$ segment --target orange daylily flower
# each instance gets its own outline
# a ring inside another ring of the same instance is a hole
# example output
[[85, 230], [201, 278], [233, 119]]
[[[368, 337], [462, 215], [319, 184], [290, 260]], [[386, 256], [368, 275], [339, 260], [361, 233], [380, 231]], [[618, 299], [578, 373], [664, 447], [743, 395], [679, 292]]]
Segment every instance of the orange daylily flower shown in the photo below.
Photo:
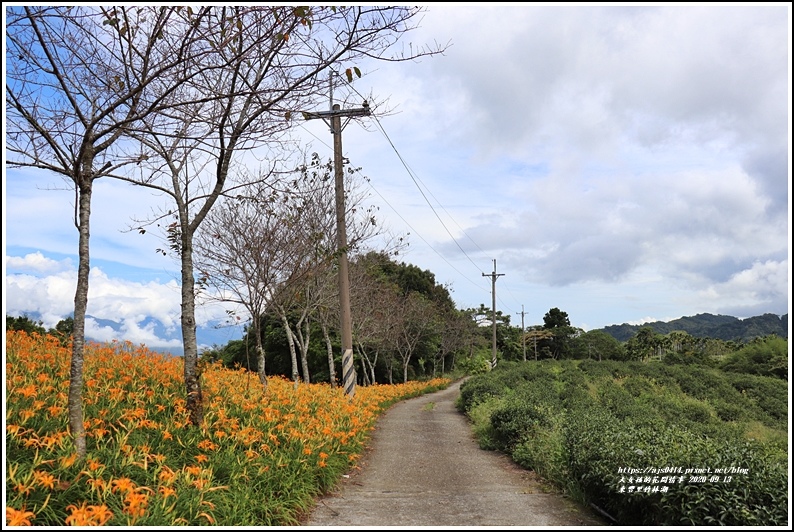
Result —
[[36, 515], [32, 512], [23, 510], [18, 510], [7, 506], [6, 509], [6, 526], [31, 526], [31, 522], [30, 519], [34, 519]]
[[200, 467], [196, 466], [186, 466], [185, 465], [184, 470], [186, 473], [198, 476], [201, 472], [202, 471]]
[[125, 505], [124, 512], [134, 517], [141, 517], [145, 514], [148, 503], [148, 496], [145, 494], [132, 491], [127, 493], [125, 500]]
[[164, 466], [160, 473], [159, 473], [158, 477], [161, 481], [169, 484], [173, 482], [176, 478], [177, 474], [167, 466]]
[[73, 465], [77, 458], [76, 454], [69, 455], [71, 456], [61, 458], [61, 467], [66, 468], [71, 467], [69, 466]]
[[166, 486], [160, 486], [159, 489], [160, 494], [162, 495], [164, 499], [166, 499], [170, 496], [176, 496], [176, 490], [170, 487]]
[[104, 505], [92, 505], [88, 506], [84, 501], [79, 508], [74, 505], [69, 505], [66, 509], [71, 511], [70, 515], [65, 519], [66, 524], [72, 526], [103, 526], [114, 514]]
[[34, 478], [37, 483], [42, 486], [49, 489], [54, 489], [57, 479], [52, 475], [50, 473], [34, 470], [33, 473]]
[[131, 479], [124, 477], [112, 480], [112, 491], [125, 493], [126, 492], [132, 492], [136, 489], [136, 485]]

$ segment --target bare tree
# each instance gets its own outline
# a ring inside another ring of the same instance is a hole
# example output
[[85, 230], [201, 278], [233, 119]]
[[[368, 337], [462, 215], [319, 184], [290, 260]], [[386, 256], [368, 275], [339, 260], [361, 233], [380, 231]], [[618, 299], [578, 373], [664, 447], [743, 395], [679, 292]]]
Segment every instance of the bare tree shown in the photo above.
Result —
[[423, 340], [434, 331], [434, 322], [435, 310], [433, 304], [420, 294], [415, 292], [410, 292], [401, 298], [396, 310], [398, 319], [397, 332], [394, 344], [394, 350], [398, 355], [402, 364], [403, 374], [403, 383], [408, 381], [408, 367], [418, 345]]
[[369, 270], [365, 261], [356, 261], [351, 264], [351, 315], [354, 343], [364, 369], [363, 375], [367, 379], [364, 384], [373, 384], [377, 382], [375, 372], [379, 354], [392, 348], [396, 340], [395, 335], [398, 317], [396, 312], [399, 302], [398, 288], [394, 285], [376, 277]]
[[336, 278], [337, 273], [329, 268], [328, 273], [330, 277], [323, 285], [322, 296], [317, 308], [317, 315], [323, 338], [325, 343], [329, 372], [329, 381], [332, 389], [337, 386], [333, 344], [330, 333], [332, 320], [338, 324], [339, 305], [338, 296], [331, 288], [333, 282]]
[[446, 358], [451, 355], [453, 356], [452, 365], [451, 369], [454, 369], [454, 354], [468, 346], [468, 336], [472, 333], [472, 329], [475, 325], [467, 314], [452, 308], [451, 310], [439, 310], [443, 325], [439, 328], [440, 336], [439, 349], [433, 360], [433, 376], [436, 376], [437, 363], [441, 362], [441, 372], [442, 374], [446, 371], [445, 364]]
[[[239, 303], [252, 317], [252, 330], [255, 336], [259, 378], [266, 387], [265, 358], [260, 326], [263, 317], [268, 310], [278, 314], [284, 327], [293, 361], [293, 379], [299, 379], [296, 343], [300, 350], [304, 381], [309, 381], [307, 356], [309, 341], [309, 318], [320, 304], [329, 267], [334, 258], [333, 239], [334, 223], [332, 202], [329, 198], [329, 170], [315, 153], [311, 162], [266, 184], [262, 182], [239, 189], [235, 197], [224, 199], [216, 209], [210, 212], [202, 229], [195, 236], [196, 263], [202, 279], [215, 288], [213, 298]], [[289, 321], [294, 310], [299, 316], [293, 328]], [[364, 238], [364, 231], [353, 231], [357, 239]], [[351, 209], [355, 209], [360, 202], [351, 202]]]
[[[78, 254], [79, 262], [75, 296], [73, 342], [68, 402], [69, 424], [79, 458], [86, 453], [82, 409], [83, 361], [90, 261], [90, 221], [93, 187], [98, 178], [115, 176], [138, 159], [125, 155], [120, 141], [129, 125], [167, 105], [167, 96], [185, 81], [177, 68], [182, 62], [194, 60], [189, 55], [196, 52], [189, 44], [195, 36], [189, 27], [176, 38], [172, 34], [177, 7], [72, 7], [12, 6], [6, 8], [7, 75], [6, 80], [6, 143], [9, 166], [34, 168], [54, 172], [64, 177], [75, 192], [75, 225], [79, 234]], [[146, 93], [155, 81], [165, 77], [171, 81], [166, 91], [156, 95]]]
[[[182, 105], [174, 112], [160, 114], [153, 120], [145, 121], [132, 135], [151, 151], [155, 160], [149, 163], [154, 178], [141, 179], [138, 183], [165, 192], [174, 199], [178, 220], [170, 237], [179, 243], [172, 248], [180, 254], [182, 274], [182, 325], [188, 410], [192, 424], [198, 424], [203, 417], [201, 387], [197, 370], [197, 350], [195, 315], [195, 289], [192, 242], [195, 233], [219, 197], [245, 182], [244, 172], [236, 169], [247, 166], [242, 155], [267, 157], [261, 150], [280, 141], [291, 126], [290, 119], [294, 112], [312, 108], [319, 97], [325, 97], [325, 87], [321, 83], [321, 74], [340, 65], [370, 58], [384, 60], [403, 60], [440, 53], [442, 49], [413, 51], [390, 56], [392, 47], [412, 26], [421, 9], [402, 7], [356, 7], [254, 6], [216, 6], [194, 13], [189, 9], [183, 10], [189, 23], [205, 37], [204, 48], [212, 54], [201, 63], [185, 63], [185, 71], [198, 71], [189, 87], [180, 94]], [[188, 161], [198, 170], [187, 175]]]
[[[302, 217], [304, 240], [303, 245], [309, 247], [311, 266], [309, 276], [300, 277], [301, 282], [295, 289], [300, 292], [293, 295], [291, 308], [297, 315], [293, 336], [299, 349], [304, 382], [311, 382], [307, 359], [310, 339], [310, 320], [319, 318], [321, 311], [325, 310], [324, 317], [329, 318], [327, 308], [339, 309], [337, 303], [330, 307], [328, 301], [330, 297], [339, 297], [335, 273], [338, 263], [336, 230], [335, 192], [333, 188], [333, 161], [321, 162], [318, 156], [314, 153], [311, 164], [303, 171], [313, 178], [319, 177], [326, 186], [318, 188], [313, 192], [310, 202], [315, 208], [304, 210]], [[364, 204], [367, 198], [363, 188], [363, 181], [367, 179], [360, 174], [360, 169], [348, 166], [344, 179], [345, 194], [347, 249], [348, 253], [357, 253], [375, 237], [387, 235], [376, 219], [374, 207]], [[326, 333], [326, 346], [330, 345], [330, 339]], [[388, 237], [382, 243], [388, 246]]]
[[196, 264], [201, 279], [214, 288], [212, 297], [222, 301], [238, 303], [247, 311], [251, 318], [251, 327], [257, 355], [257, 372], [263, 386], [267, 387], [264, 346], [262, 340], [261, 323], [267, 309], [272, 286], [285, 281], [282, 277], [294, 260], [291, 229], [299, 217], [300, 205], [291, 191], [272, 187], [280, 181], [275, 179], [268, 185], [253, 185], [247, 188], [244, 194], [225, 199], [209, 214], [202, 230], [197, 233], [195, 242]]

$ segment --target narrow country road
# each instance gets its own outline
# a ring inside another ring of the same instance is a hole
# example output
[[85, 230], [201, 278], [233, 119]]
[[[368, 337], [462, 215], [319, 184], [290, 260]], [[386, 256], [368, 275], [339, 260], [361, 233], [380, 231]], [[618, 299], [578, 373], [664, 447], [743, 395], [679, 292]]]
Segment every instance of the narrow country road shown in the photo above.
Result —
[[533, 473], [516, 465], [505, 455], [480, 449], [474, 439], [468, 419], [454, 407], [462, 381], [458, 381], [445, 390], [401, 402], [390, 408], [377, 422], [367, 449], [356, 470], [342, 482], [335, 492], [316, 501], [316, 506], [302, 525], [306, 527], [436, 526], [563, 527], [606, 526], [606, 522], [587, 509], [578, 506], [559, 494], [546, 493]]

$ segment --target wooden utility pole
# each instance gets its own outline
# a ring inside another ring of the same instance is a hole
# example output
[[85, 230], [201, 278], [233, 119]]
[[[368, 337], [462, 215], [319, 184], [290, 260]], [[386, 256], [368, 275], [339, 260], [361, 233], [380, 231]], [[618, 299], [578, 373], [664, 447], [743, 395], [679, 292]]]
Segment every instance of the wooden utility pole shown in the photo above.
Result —
[[522, 340], [523, 356], [523, 360], [526, 361], [527, 360], [526, 355], [526, 349], [524, 319], [525, 312], [524, 311], [524, 307], [522, 304], [522, 310], [520, 313], [522, 320]]
[[339, 259], [338, 282], [339, 290], [342, 351], [342, 364], [343, 386], [346, 394], [351, 397], [355, 396], [356, 375], [353, 358], [352, 328], [347, 249], [348, 245], [346, 231], [344, 192], [344, 180], [341, 132], [344, 127], [341, 122], [342, 117], [350, 118], [370, 115], [370, 108], [365, 100], [362, 108], [345, 110], [341, 110], [339, 104], [334, 104], [331, 111], [311, 113], [303, 112], [305, 120], [319, 118], [325, 120], [330, 118], [330, 126], [334, 139], [335, 198], [336, 204], [337, 244]]
[[496, 259], [493, 259], [494, 269], [492, 274], [488, 274], [482, 273], [483, 276], [492, 278], [492, 352], [491, 369], [495, 368], [497, 363], [497, 358], [496, 341], [497, 337], [496, 330], [496, 299], [495, 290], [497, 277], [505, 274], [496, 274]]

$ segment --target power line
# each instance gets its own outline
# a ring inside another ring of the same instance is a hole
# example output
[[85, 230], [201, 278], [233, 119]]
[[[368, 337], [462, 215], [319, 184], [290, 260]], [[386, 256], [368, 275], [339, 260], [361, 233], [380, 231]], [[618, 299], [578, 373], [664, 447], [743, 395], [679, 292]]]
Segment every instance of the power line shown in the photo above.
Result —
[[[378, 190], [369, 180], [366, 180], [369, 186], [381, 199], [385, 203], [389, 206], [392, 210], [405, 224], [417, 236], [435, 253], [455, 271], [463, 278], [479, 289], [487, 292], [488, 290], [484, 287], [476, 283], [465, 274], [456, 268], [453, 264], [448, 261], [446, 257], [442, 254], [422, 236], [422, 234], [413, 227], [402, 215]], [[330, 148], [325, 142], [316, 135], [301, 125], [305, 131], [315, 138], [323, 144]], [[357, 173], [363, 177], [364, 177], [358, 169]]]
[[380, 123], [377, 117], [373, 117], [383, 135], [387, 140], [406, 170], [422, 196], [450, 237], [468, 260], [472, 263], [474, 267], [481, 271], [482, 271], [461, 246], [457, 240], [452, 234], [435, 209], [428, 199], [424, 192], [417, 181], [417, 179], [404, 160], [402, 156], [396, 148], [385, 130]]
[[[427, 204], [457, 247], [476, 269], [482, 271], [463, 248], [441, 218], [433, 205], [429, 200], [423, 189], [424, 188], [459, 229], [481, 252], [486, 253], [457, 222], [409, 166], [396, 147], [376, 115], [368, 115], [374, 119], [380, 131], [395, 153]], [[403, 221], [420, 239], [454, 270], [475, 286], [484, 289], [456, 268], [437, 250], [425, 240], [385, 198], [368, 180], [371, 188]], [[352, 86], [353, 91], [361, 97], [366, 98]], [[511, 308], [503, 302], [500, 297], [500, 302], [512, 312]], [[313, 136], [325, 144], [319, 137], [309, 132]], [[508, 287], [507, 291], [515, 298]]]
[[[370, 115], [375, 121], [379, 129], [389, 143], [392, 148], [419, 190], [426, 202], [456, 245], [467, 258], [478, 270], [483, 271], [474, 262], [460, 245], [455, 237], [454, 237], [427, 198], [419, 183], [421, 183], [428, 192], [449, 217], [461, 231], [480, 251], [485, 252], [465, 231], [455, 220], [432, 193], [429, 189], [413, 171], [405, 161], [388, 135], [376, 115]], [[360, 98], [366, 98], [352, 86], [350, 87]], [[337, 71], [336, 75], [341, 75]]]

